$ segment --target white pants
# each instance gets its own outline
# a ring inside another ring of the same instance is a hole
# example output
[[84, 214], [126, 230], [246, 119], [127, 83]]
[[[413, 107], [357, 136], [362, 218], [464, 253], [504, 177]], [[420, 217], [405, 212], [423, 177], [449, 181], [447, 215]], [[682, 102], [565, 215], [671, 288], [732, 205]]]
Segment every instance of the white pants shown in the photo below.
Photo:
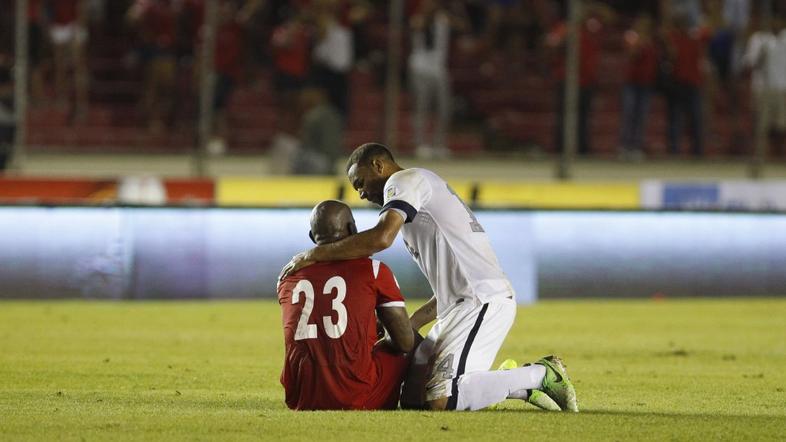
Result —
[[[409, 74], [415, 103], [415, 111], [413, 115], [414, 141], [416, 146], [427, 145], [440, 148], [447, 147], [447, 135], [451, 111], [451, 103], [450, 78], [445, 74], [437, 74], [426, 72], [422, 72], [412, 69]], [[425, 135], [430, 107], [434, 102], [436, 109], [436, 123], [431, 140], [427, 141]]]
[[502, 344], [514, 321], [516, 313], [516, 303], [512, 298], [502, 297], [491, 300], [487, 304], [474, 303], [468, 301], [458, 304], [437, 321], [424, 340], [415, 351], [413, 365], [427, 368], [428, 375], [425, 384], [425, 400], [430, 401], [451, 396], [447, 407], [454, 409], [459, 378], [465, 373], [476, 371], [486, 371], [490, 369]]

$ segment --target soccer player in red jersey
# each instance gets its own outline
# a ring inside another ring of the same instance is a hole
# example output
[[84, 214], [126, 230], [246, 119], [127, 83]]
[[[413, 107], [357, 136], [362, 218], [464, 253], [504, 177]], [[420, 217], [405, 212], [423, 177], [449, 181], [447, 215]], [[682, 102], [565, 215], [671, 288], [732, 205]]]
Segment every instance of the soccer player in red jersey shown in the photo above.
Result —
[[[391, 271], [384, 263], [368, 258], [320, 263], [306, 267], [284, 278], [278, 285], [278, 298], [281, 306], [286, 350], [281, 382], [286, 392], [286, 403], [289, 408], [300, 410], [333, 409], [395, 409], [398, 403], [400, 387], [408, 367], [408, 359], [404, 354], [413, 348], [415, 338], [402, 295]], [[310, 237], [317, 244], [329, 244], [356, 233], [355, 223], [350, 208], [343, 203], [330, 200], [318, 204], [312, 212]], [[387, 331], [385, 339], [377, 341], [377, 317]]]

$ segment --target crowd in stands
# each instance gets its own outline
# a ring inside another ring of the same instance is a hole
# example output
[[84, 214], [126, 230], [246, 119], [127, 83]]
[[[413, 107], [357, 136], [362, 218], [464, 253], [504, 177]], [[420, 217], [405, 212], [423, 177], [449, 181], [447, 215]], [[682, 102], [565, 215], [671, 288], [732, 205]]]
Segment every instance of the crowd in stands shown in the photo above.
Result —
[[[786, 154], [786, 2], [747, 0], [657, 0], [637, 1], [584, 1], [580, 21], [577, 150], [580, 155], [602, 154], [637, 160], [651, 154], [705, 156], [709, 142], [724, 155], [750, 154], [752, 131], [770, 135], [772, 154]], [[455, 152], [450, 133], [474, 129], [494, 134], [481, 147], [492, 150], [499, 139], [513, 145], [559, 152], [563, 147], [567, 0], [406, 0], [402, 69], [406, 114], [404, 149], [421, 157], [444, 158]], [[217, 14], [214, 97], [215, 122], [209, 150], [217, 155], [233, 147], [230, 141], [236, 120], [253, 121], [248, 115], [233, 115], [232, 99], [238, 88], [272, 96], [275, 133], [259, 143], [259, 152], [271, 147], [282, 169], [300, 173], [327, 173], [337, 157], [350, 148], [349, 130], [365, 124], [367, 109], [353, 109], [352, 95], [381, 90], [385, 77], [389, 3], [375, 0], [219, 0]], [[129, 93], [140, 130], [155, 134], [185, 127], [196, 131], [205, 0], [29, 0], [30, 108], [53, 107], [67, 115], [69, 125], [86, 124], [91, 106], [101, 100], [102, 92], [92, 87], [99, 62], [115, 59], [140, 86]], [[4, 8], [0, 15], [0, 63], [9, 59], [13, 46], [13, 8]], [[597, 120], [599, 104], [616, 112], [614, 139], [600, 133], [607, 111]], [[647, 127], [663, 112], [662, 149], [659, 154]], [[8, 94], [0, 74], [0, 125], [7, 114]], [[358, 71], [373, 79], [364, 90], [354, 79]], [[549, 122], [537, 126], [533, 114], [548, 114]], [[608, 105], [609, 97], [618, 102], [618, 107]], [[666, 106], [653, 106], [654, 100], [662, 100]], [[681, 146], [686, 135], [688, 148]]]

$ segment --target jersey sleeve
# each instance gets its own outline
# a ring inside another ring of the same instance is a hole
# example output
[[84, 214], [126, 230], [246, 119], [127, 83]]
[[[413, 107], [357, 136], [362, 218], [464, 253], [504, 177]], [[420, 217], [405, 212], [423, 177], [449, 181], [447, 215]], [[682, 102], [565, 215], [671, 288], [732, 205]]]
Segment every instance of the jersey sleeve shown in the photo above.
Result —
[[393, 174], [388, 180], [384, 189], [384, 204], [380, 213], [390, 210], [394, 210], [399, 213], [404, 217], [406, 223], [412, 222], [417, 213], [430, 197], [431, 191], [429, 184], [421, 174], [415, 169], [408, 169]]
[[397, 282], [391, 270], [383, 263], [376, 260], [372, 260], [373, 271], [374, 273], [377, 296], [376, 307], [405, 307], [405, 303]]

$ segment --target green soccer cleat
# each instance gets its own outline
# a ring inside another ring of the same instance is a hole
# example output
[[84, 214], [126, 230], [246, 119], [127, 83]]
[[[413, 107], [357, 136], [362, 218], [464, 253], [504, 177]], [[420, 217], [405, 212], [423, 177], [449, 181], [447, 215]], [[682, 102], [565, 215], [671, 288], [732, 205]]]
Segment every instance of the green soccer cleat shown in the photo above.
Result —
[[546, 369], [542, 390], [552, 399], [556, 402], [563, 411], [579, 412], [575, 389], [572, 384], [568, 376], [563, 363], [560, 359], [554, 356], [547, 356], [534, 363], [544, 366]]
[[[562, 411], [558, 404], [542, 391], [536, 390], [530, 390], [526, 402], [527, 402], [541, 409], [549, 411]], [[498, 370], [508, 370], [518, 367], [518, 363], [512, 359], [506, 359], [498, 368]], [[531, 364], [526, 364], [523, 366], [527, 366]]]
[[558, 404], [544, 392], [539, 390], [531, 390], [529, 395], [527, 399], [527, 402], [541, 409], [548, 411], [563, 411]]

